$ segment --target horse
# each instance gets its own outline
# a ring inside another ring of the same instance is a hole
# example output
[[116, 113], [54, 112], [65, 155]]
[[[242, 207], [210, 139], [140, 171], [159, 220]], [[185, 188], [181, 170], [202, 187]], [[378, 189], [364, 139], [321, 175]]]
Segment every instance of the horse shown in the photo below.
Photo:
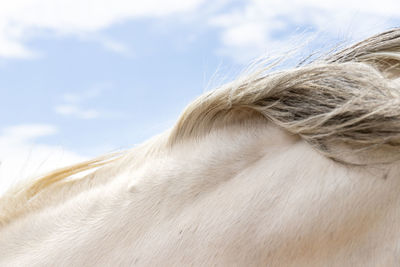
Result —
[[264, 66], [214, 90], [203, 94], [188, 106], [172, 128], [127, 151], [113, 153], [58, 170], [10, 189], [0, 200], [0, 266], [400, 266], [400, 27], [378, 34], [346, 48], [336, 50], [295, 67], [282, 70]]

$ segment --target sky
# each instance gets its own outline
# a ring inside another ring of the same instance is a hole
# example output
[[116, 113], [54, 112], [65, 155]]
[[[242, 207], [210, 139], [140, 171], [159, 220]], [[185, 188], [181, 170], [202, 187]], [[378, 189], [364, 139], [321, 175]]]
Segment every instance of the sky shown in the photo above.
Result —
[[254, 59], [260, 57], [273, 57], [295, 49], [300, 50], [299, 57], [315, 51], [326, 51], [338, 45], [352, 42], [400, 25], [400, 2], [396, 0], [365, 1], [335, 0], [285, 0], [236, 0], [166, 0], [162, 1], [114, 0], [0, 0], [0, 114], [0, 193], [18, 180], [39, 175], [50, 170], [112, 151], [130, 148], [171, 127], [187, 104], [202, 93], [234, 78]]

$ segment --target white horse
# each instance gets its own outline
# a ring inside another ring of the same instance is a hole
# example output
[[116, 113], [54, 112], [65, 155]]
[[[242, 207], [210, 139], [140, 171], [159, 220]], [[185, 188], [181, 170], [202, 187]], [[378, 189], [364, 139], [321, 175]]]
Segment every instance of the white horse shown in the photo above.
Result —
[[[172, 129], [125, 153], [110, 155], [57, 171], [39, 179], [15, 188], [0, 199], [0, 266], [310, 266], [400, 266], [400, 82], [400, 28], [370, 38], [351, 47], [298, 68], [270, 73], [263, 69], [202, 96], [189, 106]], [[93, 170], [90, 174], [78, 176], [82, 171]]]

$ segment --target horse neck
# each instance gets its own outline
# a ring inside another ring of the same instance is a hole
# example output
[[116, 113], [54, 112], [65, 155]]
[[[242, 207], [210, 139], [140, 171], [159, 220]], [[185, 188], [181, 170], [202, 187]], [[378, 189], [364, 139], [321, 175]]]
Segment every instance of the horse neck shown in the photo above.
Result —
[[394, 165], [364, 168], [346, 166], [325, 158], [300, 139], [292, 136], [270, 124], [256, 122], [229, 126], [214, 131], [205, 136], [182, 141], [174, 147], [149, 157], [136, 167], [120, 166], [121, 170], [111, 182], [88, 191], [55, 208], [39, 213], [33, 213], [7, 228], [1, 233], [0, 248], [6, 248], [4, 255], [28, 255], [20, 258], [18, 263], [27, 263], [40, 257], [53, 264], [68, 260], [72, 265], [96, 259], [100, 263], [131, 263], [138, 254], [142, 263], [148, 265], [203, 264], [208, 260], [226, 260], [218, 263], [226, 264], [230, 261], [244, 265], [266, 262], [287, 265], [297, 263], [298, 267], [312, 259], [314, 263], [323, 263], [328, 258], [343, 263], [350, 258], [367, 263], [369, 259], [388, 253], [386, 247], [395, 248], [400, 239], [398, 231], [400, 208], [400, 188], [399, 169]]

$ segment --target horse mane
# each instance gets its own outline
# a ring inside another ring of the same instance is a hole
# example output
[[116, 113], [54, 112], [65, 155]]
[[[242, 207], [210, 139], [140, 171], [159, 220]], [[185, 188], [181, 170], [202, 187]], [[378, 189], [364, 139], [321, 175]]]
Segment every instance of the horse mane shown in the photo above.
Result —
[[271, 121], [291, 133], [298, 135], [331, 158], [337, 158], [333, 151], [328, 150], [329, 145], [343, 143], [360, 147], [395, 146], [400, 145], [400, 27], [372, 37], [327, 57], [313, 62], [305, 66], [268, 74], [268, 66], [200, 97], [187, 108], [176, 124], [170, 136], [170, 144], [175, 143], [182, 139], [209, 132], [217, 125], [229, 123], [237, 117], [229, 115], [233, 111], [242, 111], [253, 116], [257, 114]]
[[[84, 171], [107, 166], [121, 166], [141, 157], [132, 156], [139, 151], [142, 159], [156, 152], [160, 147], [171, 148], [176, 144], [192, 138], [204, 136], [215, 128], [255, 118], [271, 121], [290, 133], [297, 135], [328, 157], [340, 161], [345, 161], [335, 147], [339, 144], [363, 150], [368, 149], [378, 150], [384, 147], [397, 148], [400, 143], [400, 27], [374, 36], [343, 50], [313, 61], [305, 65], [287, 70], [270, 72], [271, 66], [260, 67], [257, 71], [240, 78], [213, 91], [205, 93], [188, 106], [171, 130], [141, 148], [116, 155], [112, 154], [55, 171], [41, 178], [10, 191], [0, 199], [0, 226], [31, 210], [39, 209], [48, 204], [44, 203], [47, 196], [55, 194], [52, 189], [73, 175]], [[78, 181], [90, 180], [96, 175], [86, 175]]]

